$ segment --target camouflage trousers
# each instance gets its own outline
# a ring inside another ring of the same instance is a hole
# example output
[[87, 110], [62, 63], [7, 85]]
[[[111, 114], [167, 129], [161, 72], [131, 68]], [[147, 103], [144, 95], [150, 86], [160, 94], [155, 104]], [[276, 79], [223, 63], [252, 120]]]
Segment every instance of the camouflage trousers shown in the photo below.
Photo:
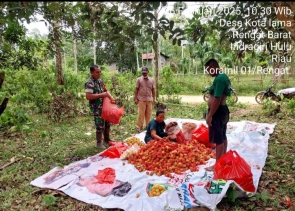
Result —
[[104, 129], [110, 127], [110, 123], [107, 121], [103, 119], [99, 116], [94, 116], [94, 121], [96, 129], [96, 133], [103, 133]]

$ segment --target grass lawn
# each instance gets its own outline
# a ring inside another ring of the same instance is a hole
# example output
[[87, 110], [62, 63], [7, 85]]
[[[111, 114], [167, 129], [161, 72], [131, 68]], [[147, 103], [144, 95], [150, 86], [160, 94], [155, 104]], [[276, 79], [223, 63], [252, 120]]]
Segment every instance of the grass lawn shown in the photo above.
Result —
[[[102, 210], [106, 210], [93, 205], [86, 204], [57, 191], [37, 188], [30, 185], [31, 181], [47, 172], [56, 166], [65, 166], [77, 160], [81, 160], [100, 152], [95, 147], [95, 130], [91, 116], [80, 116], [70, 119], [65, 119], [61, 122], [57, 123], [53, 123], [44, 115], [32, 115], [33, 119], [31, 126], [34, 131], [28, 134], [20, 133], [0, 133], [0, 167], [14, 159], [21, 159], [0, 171], [0, 210]], [[231, 113], [231, 121], [250, 120], [250, 121], [272, 123], [276, 121], [277, 125], [269, 140], [268, 156], [259, 185], [258, 192], [254, 197], [237, 199], [232, 203], [228, 198], [224, 198], [218, 206], [218, 210], [275, 210], [295, 210], [295, 184], [294, 177], [295, 169], [294, 118], [287, 114], [284, 106], [279, 114], [274, 116], [270, 116], [268, 110], [262, 110], [262, 106], [253, 107], [249, 107], [239, 104], [239, 107], [230, 107]], [[200, 120], [206, 106], [203, 102], [200, 106], [186, 105], [169, 105], [165, 115], [167, 119], [172, 117], [189, 118]], [[136, 134], [135, 125], [137, 115], [130, 115], [122, 117], [120, 125], [112, 125], [111, 138], [117, 141], [122, 141], [126, 138]], [[291, 201], [291, 208], [286, 206], [285, 196], [289, 197]], [[87, 131], [91, 133], [91, 136], [86, 135]], [[107, 209], [110, 210], [119, 210], [117, 209]]]

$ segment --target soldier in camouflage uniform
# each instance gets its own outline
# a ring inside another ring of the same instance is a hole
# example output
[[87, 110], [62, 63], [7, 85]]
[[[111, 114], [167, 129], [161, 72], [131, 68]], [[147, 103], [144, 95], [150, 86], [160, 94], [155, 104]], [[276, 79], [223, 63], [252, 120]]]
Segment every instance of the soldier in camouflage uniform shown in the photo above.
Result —
[[102, 134], [104, 134], [104, 139], [103, 143], [109, 146], [109, 141], [113, 141], [110, 138], [110, 122], [106, 121], [101, 118], [103, 99], [104, 97], [108, 97], [112, 102], [114, 100], [110, 93], [107, 90], [105, 85], [101, 79], [100, 78], [101, 74], [101, 70], [100, 69], [97, 65], [94, 65], [90, 67], [90, 72], [91, 76], [87, 81], [85, 84], [86, 95], [86, 99], [89, 100], [90, 111], [94, 117], [94, 121], [96, 128], [96, 135], [97, 147], [101, 149], [106, 149], [106, 148], [102, 143]]

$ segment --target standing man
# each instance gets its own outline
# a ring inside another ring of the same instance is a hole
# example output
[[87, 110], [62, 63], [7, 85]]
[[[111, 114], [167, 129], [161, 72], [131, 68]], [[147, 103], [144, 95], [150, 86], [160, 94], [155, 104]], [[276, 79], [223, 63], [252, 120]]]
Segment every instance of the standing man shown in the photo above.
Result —
[[[209, 130], [209, 138], [210, 142], [216, 144], [216, 163], [222, 155], [226, 153], [227, 149], [227, 139], [226, 134], [227, 124], [229, 120], [229, 110], [226, 103], [227, 96], [230, 96], [230, 87], [231, 83], [227, 75], [220, 70], [218, 62], [214, 59], [210, 59], [205, 65], [205, 68], [207, 72], [211, 77], [215, 77], [213, 84], [210, 88], [209, 92], [210, 96], [208, 102], [208, 114], [206, 120]], [[214, 171], [214, 165], [206, 168], [204, 168], [208, 171]]]
[[147, 127], [150, 121], [152, 114], [152, 104], [155, 104], [155, 85], [154, 80], [150, 77], [148, 77], [148, 75], [149, 71], [147, 67], [142, 67], [142, 76], [138, 78], [137, 77], [136, 86], [134, 100], [136, 102], [134, 103], [138, 105], [138, 116], [136, 128], [139, 133], [143, 128], [144, 120], [145, 122], [145, 126]]
[[106, 121], [101, 118], [102, 111], [103, 99], [104, 97], [108, 97], [112, 102], [114, 100], [113, 99], [112, 95], [108, 92], [104, 83], [100, 78], [101, 76], [101, 72], [100, 68], [96, 65], [94, 65], [90, 67], [90, 72], [91, 76], [87, 81], [85, 84], [86, 95], [86, 99], [89, 100], [89, 104], [90, 110], [92, 114], [94, 117], [94, 121], [96, 128], [96, 134], [97, 148], [102, 149], [106, 149], [106, 148], [102, 143], [102, 132], [104, 135], [104, 142], [108, 147], [108, 141], [112, 141], [109, 136], [110, 136], [110, 122]]

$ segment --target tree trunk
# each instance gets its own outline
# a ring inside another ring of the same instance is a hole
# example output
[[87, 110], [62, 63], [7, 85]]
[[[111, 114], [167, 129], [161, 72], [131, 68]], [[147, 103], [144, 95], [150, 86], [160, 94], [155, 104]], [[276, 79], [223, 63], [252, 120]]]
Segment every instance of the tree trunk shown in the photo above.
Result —
[[1, 104], [0, 107], [0, 116], [5, 110], [9, 99], [8, 98], [4, 98], [4, 99]]
[[73, 48], [74, 62], [74, 70], [76, 74], [78, 74], [77, 63], [77, 51], [76, 40], [74, 36], [73, 38]]
[[[295, 9], [295, 2], [289, 2], [277, 1], [279, 2], [274, 2], [272, 3], [273, 7], [276, 7], [282, 10], [284, 8], [290, 8], [291, 12], [292, 10], [291, 14], [287, 14], [286, 9], [284, 10], [286, 11], [281, 13], [279, 12], [278, 11], [277, 16], [278, 20], [282, 21], [285, 23], [289, 22], [291, 23], [290, 25], [286, 24], [283, 26], [285, 30], [289, 32], [292, 38], [295, 39], [295, 21], [294, 17]], [[272, 79], [276, 82], [281, 82], [283, 83], [287, 82], [284, 80], [284, 74], [280, 74], [280, 71], [278, 71], [278, 74], [274, 73]], [[274, 68], [286, 68], [286, 62], [282, 63], [274, 63], [273, 69]]]
[[295, 20], [293, 16], [294, 15], [295, 11], [295, 2], [285, 2], [281, 1], [275, 2], [275, 1], [272, 3], [273, 7], [278, 7], [276, 8], [283, 9], [285, 7], [290, 8], [293, 13], [293, 14], [286, 14], [286, 12], [278, 13], [277, 16], [278, 20], [286, 22], [290, 21], [291, 24], [290, 25], [286, 24], [283, 26], [290, 34], [293, 39], [295, 39]]
[[295, 72], [294, 63], [293, 61], [292, 61], [289, 68], [290, 77], [293, 78], [295, 75], [294, 70]]
[[139, 57], [138, 52], [139, 54], [138, 44], [136, 40], [135, 41], [136, 56], [137, 64], [137, 69], [138, 71], [140, 67], [139, 66]]
[[[290, 63], [289, 64], [289, 75], [292, 79], [293, 78], [295, 74], [294, 73], [294, 59], [292, 59]], [[290, 52], [288, 52], [291, 58], [294, 58], [293, 55], [294, 57], [295, 52], [295, 48]], [[291, 44], [293, 47], [295, 44], [294, 40]]]
[[2, 85], [4, 81], [5, 76], [5, 72], [0, 72], [0, 90], [2, 87]]
[[66, 53], [64, 49], [63, 49], [64, 63], [64, 69], [66, 70], [67, 65], [66, 62]]
[[[282, 74], [281, 71], [273, 71], [272, 78], [273, 81], [276, 82], [280, 82], [285, 83], [284, 78], [284, 73], [282, 70]], [[283, 68], [284, 69], [286, 66], [286, 62], [274, 62], [273, 65], [273, 69], [275, 70], [279, 70]], [[279, 51], [277, 55], [279, 60], [282, 55], [284, 55], [284, 52], [280, 51]]]
[[96, 63], [96, 30], [95, 23], [93, 23], [93, 29], [94, 33], [93, 46], [94, 50], [93, 48], [93, 60], [95, 65]]
[[141, 55], [142, 67], [144, 66], [143, 60], [143, 56]]
[[49, 70], [49, 64], [48, 57], [46, 55], [44, 58], [46, 65], [47, 70]]
[[[153, 75], [154, 77], [155, 73], [154, 75], [155, 69], [155, 58], [154, 54], [155, 56], [154, 47], [154, 42], [152, 45], [152, 61]], [[149, 53], [146, 54], [149, 55]]]
[[[8, 102], [8, 98], [4, 98], [4, 99], [0, 105], [0, 115], [3, 113], [6, 108]], [[2, 87], [2, 85], [4, 81], [5, 76], [5, 72], [0, 72], [0, 90]]]
[[60, 47], [55, 48], [57, 49], [56, 52], [56, 66], [58, 70], [57, 78], [58, 84], [59, 85], [64, 85], [63, 75], [62, 62], [62, 48]]
[[138, 51], [136, 51], [137, 65], [137, 70], [139, 70], [139, 64]]
[[191, 68], [193, 64], [192, 59], [191, 57], [188, 64], [188, 73], [191, 73]]
[[195, 59], [196, 70], [195, 74], [198, 75], [198, 70], [197, 59]]
[[[280, 71], [276, 72], [278, 73], [273, 73], [272, 78], [274, 82], [280, 82], [284, 84], [287, 82], [284, 79], [284, 73], [280, 73]], [[286, 67], [286, 63], [279, 63], [275, 62], [273, 68], [276, 69], [274, 68], [280, 69], [284, 69]]]
[[[155, 57], [154, 55], [155, 61], [155, 83], [156, 91], [155, 93], [156, 95], [157, 100], [159, 96], [158, 84], [159, 78], [158, 79], [159, 73], [159, 60], [158, 62], [159, 58], [159, 38], [155, 41], [154, 42], [154, 53]], [[155, 21], [155, 27], [157, 30], [158, 26], [158, 13], [157, 9], [155, 10], [154, 11], [154, 15], [156, 20]]]
[[[284, 73], [280, 73], [280, 71], [274, 71], [273, 76], [272, 74], [272, 79], [274, 82], [278, 82], [285, 83], [284, 77]], [[283, 69], [286, 67], [286, 63], [275, 62], [273, 66], [273, 68], [274, 70]]]
[[241, 70], [242, 64], [242, 62], [239, 58], [238, 69], [238, 75], [237, 80], [238, 78], [238, 85], [240, 81]]
[[77, 63], [77, 42], [75, 34], [75, 24], [76, 26], [75, 16], [76, 15], [72, 14], [72, 17], [74, 21], [74, 24], [71, 26], [72, 30], [73, 47], [74, 63], [74, 71], [77, 75], [78, 74]]
[[60, 29], [60, 25], [59, 21], [57, 21], [53, 23], [53, 33], [55, 48], [56, 52], [55, 53], [55, 58], [56, 66], [58, 71], [57, 78], [58, 85], [64, 85], [63, 71], [62, 66], [62, 51], [61, 42]]
[[96, 64], [96, 41], [94, 38], [93, 43], [93, 49], [94, 47], [93, 52], [93, 56], [94, 64]]

